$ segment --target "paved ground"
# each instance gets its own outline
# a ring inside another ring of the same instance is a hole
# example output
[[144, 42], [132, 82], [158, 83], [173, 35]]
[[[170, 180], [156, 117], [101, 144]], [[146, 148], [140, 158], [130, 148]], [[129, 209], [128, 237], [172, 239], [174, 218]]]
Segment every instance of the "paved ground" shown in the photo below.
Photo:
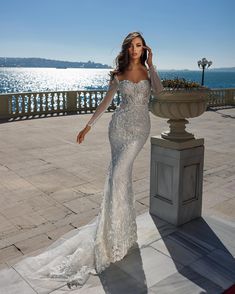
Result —
[[[3, 288], [5, 293], [20, 293], [15, 290], [23, 287], [22, 293], [36, 293], [17, 273], [12, 265], [23, 257], [47, 246], [63, 234], [74, 228], [85, 224], [97, 214], [101, 200], [106, 171], [110, 158], [110, 150], [107, 131], [111, 113], [105, 113], [90, 132], [80, 146], [76, 142], [76, 135], [89, 119], [90, 114], [16, 121], [0, 124], [0, 214], [0, 263], [1, 275], [0, 294]], [[176, 293], [188, 293], [187, 288], [192, 293], [219, 293], [231, 284], [234, 277], [235, 235], [235, 124], [235, 108], [206, 112], [200, 117], [192, 119], [187, 127], [198, 138], [205, 137], [205, 151], [203, 197], [203, 217], [175, 230], [161, 230], [161, 226], [172, 227], [159, 219], [153, 222], [148, 213], [149, 194], [150, 140], [148, 140], [135, 161], [133, 172], [133, 182], [136, 199], [136, 208], [140, 225], [148, 223], [152, 230], [152, 239], [143, 241], [139, 249], [123, 261], [123, 267], [118, 265], [107, 271], [107, 275], [90, 281], [90, 292], [86, 289], [82, 292], [77, 290], [76, 293], [110, 293], [120, 293], [127, 286], [129, 293], [171, 293], [170, 285], [176, 283], [179, 287]], [[168, 127], [166, 121], [151, 115], [151, 135], [157, 135]], [[131, 272], [132, 262], [138, 264], [137, 271]], [[114, 276], [124, 279], [127, 283], [118, 283], [118, 278], [114, 279]], [[166, 264], [166, 270], [160, 271], [162, 264]], [[11, 278], [12, 289], [10, 288], [7, 278]], [[108, 281], [109, 289], [103, 285]], [[52, 293], [65, 293], [59, 290]], [[181, 235], [192, 234], [186, 238]], [[216, 272], [211, 276], [212, 269]], [[215, 259], [219, 264], [214, 265]], [[177, 242], [178, 250], [175, 250]], [[140, 284], [136, 285], [136, 279]]]

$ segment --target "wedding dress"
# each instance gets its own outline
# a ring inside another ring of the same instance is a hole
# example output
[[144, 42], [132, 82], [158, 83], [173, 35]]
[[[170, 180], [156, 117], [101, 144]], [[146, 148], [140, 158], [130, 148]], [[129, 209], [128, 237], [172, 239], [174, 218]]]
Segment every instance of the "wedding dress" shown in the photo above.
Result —
[[150, 119], [148, 107], [149, 99], [152, 90], [155, 95], [164, 90], [157, 72], [153, 66], [150, 66], [148, 70], [148, 78], [135, 83], [129, 80], [118, 80], [117, 76], [110, 80], [108, 89], [106, 95], [97, 108], [87, 125], [93, 126], [108, 107], [110, 104], [117, 90], [119, 90], [122, 98], [120, 104], [113, 113], [109, 124], [108, 131], [111, 150], [111, 158], [104, 187], [102, 204], [98, 215], [94, 218], [86, 225], [73, 230], [64, 235], [48, 247], [39, 255], [26, 257], [12, 267], [39, 293], [48, 293], [54, 289], [64, 285], [80, 287], [85, 283], [91, 274], [97, 275], [112, 263], [121, 260], [132, 246], [136, 244], [137, 240], [137, 229], [133, 190], [132, 187], [132, 169], [134, 160], [148, 138], [150, 131]]

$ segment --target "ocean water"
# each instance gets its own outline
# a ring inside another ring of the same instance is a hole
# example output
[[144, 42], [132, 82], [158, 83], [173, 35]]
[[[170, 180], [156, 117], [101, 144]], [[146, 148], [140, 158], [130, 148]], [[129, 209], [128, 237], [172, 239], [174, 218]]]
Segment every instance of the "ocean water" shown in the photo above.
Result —
[[[107, 89], [109, 77], [108, 73], [112, 69], [74, 69], [70, 68], [66, 69], [46, 68], [0, 68], [0, 93], [31, 92], [70, 90], [78, 90]], [[209, 69], [205, 71], [204, 85], [211, 88], [235, 88], [235, 72], [227, 71], [213, 71]], [[176, 77], [201, 83], [201, 77], [202, 73], [200, 70], [194, 71], [189, 70], [177, 71], [178, 70], [170, 71], [157, 70], [162, 80], [163, 79], [173, 79]]]

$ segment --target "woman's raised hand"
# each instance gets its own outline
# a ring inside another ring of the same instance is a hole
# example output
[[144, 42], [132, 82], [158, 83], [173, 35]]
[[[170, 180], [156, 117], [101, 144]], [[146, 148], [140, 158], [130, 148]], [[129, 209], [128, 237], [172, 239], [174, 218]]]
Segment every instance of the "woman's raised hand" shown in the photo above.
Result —
[[147, 63], [149, 67], [153, 64], [152, 59], [153, 56], [152, 51], [150, 47], [146, 45], [147, 46], [143, 46], [143, 48], [148, 50], [148, 54]]
[[84, 129], [79, 132], [77, 136], [77, 143], [80, 143], [78, 144], [82, 143], [85, 137], [85, 136], [87, 133], [91, 128], [91, 126], [86, 125]]

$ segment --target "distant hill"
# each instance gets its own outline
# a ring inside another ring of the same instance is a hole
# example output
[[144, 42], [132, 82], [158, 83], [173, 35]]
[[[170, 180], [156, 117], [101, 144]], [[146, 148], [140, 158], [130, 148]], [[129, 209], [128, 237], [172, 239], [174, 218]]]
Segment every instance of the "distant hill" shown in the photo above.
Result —
[[235, 71], [235, 67], [228, 67], [224, 68], [209, 68], [210, 70], [223, 71]]
[[36, 67], [57, 68], [112, 68], [106, 64], [96, 63], [89, 60], [88, 62], [75, 62], [65, 61], [55, 60], [40, 58], [26, 58], [0, 57], [0, 67]]

